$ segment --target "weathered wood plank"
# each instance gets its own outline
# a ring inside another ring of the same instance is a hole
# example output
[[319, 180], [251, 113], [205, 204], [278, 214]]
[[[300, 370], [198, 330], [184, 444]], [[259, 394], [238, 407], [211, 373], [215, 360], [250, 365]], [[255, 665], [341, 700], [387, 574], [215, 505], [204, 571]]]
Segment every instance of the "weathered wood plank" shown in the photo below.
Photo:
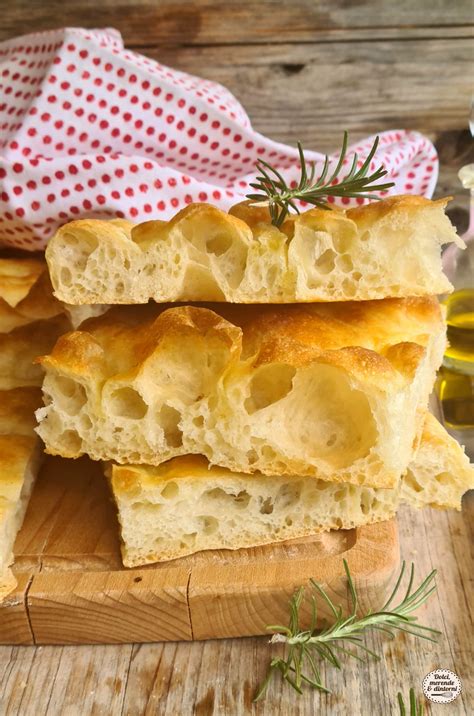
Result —
[[423, 577], [434, 567], [438, 568], [438, 594], [419, 612], [425, 623], [443, 630], [443, 636], [436, 645], [401, 637], [392, 643], [372, 637], [371, 644], [385, 656], [381, 663], [366, 665], [346, 663], [342, 672], [323, 667], [322, 676], [335, 693], [328, 697], [308, 691], [301, 698], [277, 681], [273, 684], [265, 701], [253, 710], [251, 701], [256, 684], [263, 678], [270, 656], [276, 654], [276, 647], [269, 646], [266, 637], [190, 643], [102, 647], [0, 647], [0, 712], [6, 716], [66, 713], [70, 716], [107, 713], [130, 715], [151, 714], [155, 716], [248, 716], [251, 712], [258, 716], [305, 716], [319, 712], [332, 715], [396, 713], [396, 694], [399, 689], [406, 693], [412, 684], [420, 695], [423, 675], [439, 666], [454, 668], [464, 682], [464, 694], [453, 707], [459, 716], [472, 713], [472, 687], [469, 683], [469, 662], [473, 659], [468, 603], [472, 603], [472, 560], [470, 555], [468, 529], [474, 518], [474, 493], [464, 499], [464, 513], [443, 513], [433, 510], [419, 512], [406, 508], [400, 511], [399, 521], [403, 558], [415, 562], [418, 576]]
[[[132, 654], [132, 646], [118, 646], [74, 647], [27, 647], [11, 649], [6, 648], [0, 649], [0, 671], [3, 681], [0, 691], [0, 714], [12, 716], [28, 716], [57, 715], [78, 716], [110, 714], [120, 714], [126, 688], [126, 678]], [[36, 684], [37, 688], [31, 689], [31, 684]]]
[[401, 45], [396, 42], [339, 43], [336, 48], [323, 44], [299, 45], [273, 45], [264, 49], [253, 46], [243, 48], [227, 47], [149, 49], [148, 54], [163, 63], [195, 74], [199, 66], [199, 75], [223, 84], [231, 90], [246, 108], [254, 127], [275, 139], [294, 143], [301, 137], [307, 145], [323, 150], [334, 150], [336, 136], [340, 139], [343, 129], [347, 129], [355, 139], [388, 128], [408, 128], [421, 131], [431, 136], [439, 132], [467, 128], [471, 94], [472, 44], [469, 40], [437, 41], [406, 41]]
[[380, 37], [464, 36], [474, 21], [470, 0], [457, 0], [449, 6], [442, 0], [429, 3], [403, 0], [395, 4], [389, 0], [359, 0], [355, 3], [344, 0], [293, 0], [289, 3], [281, 0], [262, 0], [258, 3], [246, 1], [233, 0], [223, 3], [218, 0], [197, 0], [185, 2], [178, 0], [123, 0], [119, 3], [114, 0], [78, 0], [72, 4], [57, 0], [40, 3], [29, 0], [11, 0], [8, 13], [3, 13], [0, 38], [4, 39], [27, 32], [45, 30], [56, 26], [115, 27], [121, 31], [128, 46], [173, 45], [238, 44], [281, 42], [312, 42], [316, 40], [371, 39], [375, 29]]

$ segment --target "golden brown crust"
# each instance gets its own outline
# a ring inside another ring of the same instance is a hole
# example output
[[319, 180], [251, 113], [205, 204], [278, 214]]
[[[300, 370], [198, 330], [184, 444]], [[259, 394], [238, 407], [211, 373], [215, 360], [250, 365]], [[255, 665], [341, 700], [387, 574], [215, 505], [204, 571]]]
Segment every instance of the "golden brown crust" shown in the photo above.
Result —
[[239, 203], [233, 206], [229, 210], [229, 215], [238, 219], [253, 229], [260, 224], [270, 224], [271, 220], [270, 213], [267, 206], [263, 206], [254, 202], [248, 200]]
[[[370, 224], [387, 216], [399, 212], [417, 212], [421, 209], [437, 206], [445, 207], [452, 197], [442, 198], [434, 201], [418, 195], [397, 195], [345, 210], [343, 207], [329, 207], [330, 211], [316, 207], [303, 211], [299, 215], [293, 214], [288, 215], [282, 227], [282, 231], [290, 237], [294, 235], [294, 224], [309, 223], [320, 230], [325, 230], [331, 233], [348, 218], [357, 224], [362, 223]], [[245, 201], [235, 205], [229, 210], [229, 214], [239, 219], [253, 229], [261, 225], [269, 225], [271, 221], [270, 214], [267, 206], [263, 206], [251, 201]]]
[[0, 388], [5, 389], [23, 386], [39, 386], [42, 382], [42, 371], [34, 363], [36, 358], [53, 347], [58, 337], [71, 326], [65, 315], [59, 315], [51, 319], [35, 321], [16, 328], [7, 333], [0, 333]]
[[97, 371], [105, 375], [127, 371], [138, 366], [160, 348], [160, 343], [165, 340], [169, 341], [176, 337], [194, 339], [200, 335], [215, 334], [234, 353], [240, 353], [240, 331], [215, 312], [207, 309], [191, 306], [165, 307], [151, 306], [113, 309], [102, 316], [86, 321], [78, 331], [66, 333], [59, 338], [50, 355], [41, 356], [36, 361], [46, 367], [65, 369], [68, 373], [87, 375]]
[[445, 429], [437, 419], [430, 413], [428, 413], [423, 427], [422, 436], [423, 443], [431, 447], [429, 448], [438, 449], [446, 445], [448, 441], [457, 444], [454, 440], [450, 438]]
[[[228, 214], [215, 206], [207, 203], [192, 203], [181, 210], [168, 222], [170, 226], [174, 226], [184, 219], [191, 219], [196, 216], [199, 216], [204, 210], [217, 218], [227, 220]], [[231, 223], [237, 228], [241, 228], [243, 223], [240, 219], [232, 216], [230, 219]]]
[[9, 259], [0, 259], [0, 298], [4, 299], [11, 307], [15, 307], [21, 300], [25, 298], [34, 284], [47, 267], [44, 261], [36, 259]]
[[112, 464], [111, 468], [114, 478], [114, 493], [121, 495], [133, 494], [136, 489], [138, 480], [141, 484], [147, 483], [153, 486], [170, 479], [177, 480], [191, 476], [196, 479], [207, 478], [214, 473], [219, 475], [232, 477], [233, 473], [227, 468], [216, 466], [210, 466], [209, 461], [202, 455], [184, 455], [170, 460], [157, 466], [139, 465], [120, 465]]
[[325, 304], [298, 304], [283, 306], [233, 306], [217, 309], [235, 323], [244, 328], [244, 345], [246, 353], [252, 352], [254, 341], [260, 344], [262, 334], [268, 340], [273, 338], [291, 341], [303, 345], [315, 347], [324, 350], [332, 350], [355, 345], [382, 352], [386, 346], [407, 340], [418, 333], [425, 332], [425, 337], [420, 336], [421, 343], [426, 344], [426, 326], [429, 325], [431, 330], [440, 324], [442, 318], [438, 300], [432, 297], [400, 299], [386, 299], [381, 301], [348, 302]]
[[14, 308], [10, 306], [7, 302], [0, 298], [0, 333], [7, 333], [18, 327], [29, 323], [31, 319], [22, 315]]
[[388, 197], [381, 201], [377, 201], [357, 207], [346, 210], [347, 217], [359, 223], [359, 221], [365, 221], [370, 222], [384, 217], [393, 212], [402, 211], [406, 211], [416, 213], [422, 208], [437, 206], [445, 207], [452, 197], [441, 198], [436, 200], [431, 200], [419, 195], [398, 195]]
[[424, 349], [419, 344], [411, 342], [404, 341], [388, 348], [385, 353], [385, 356], [396, 370], [410, 377], [413, 377], [419, 365], [424, 353]]
[[[242, 339], [244, 348], [243, 357], [253, 356], [256, 364], [282, 361], [294, 366], [304, 365], [316, 360], [337, 365], [347, 370], [385, 379], [396, 379], [396, 373], [411, 375], [422, 355], [430, 334], [441, 328], [442, 320], [438, 302], [431, 298], [411, 298], [359, 303], [275, 306], [255, 305], [245, 307], [218, 305], [206, 307], [168, 305], [115, 309], [98, 318], [85, 322], [79, 331], [64, 334], [58, 341], [50, 355], [38, 359], [44, 366], [64, 370], [71, 374], [84, 375], [98, 373], [108, 377], [135, 369], [159, 348], [161, 342], [176, 337], [194, 340], [211, 332], [230, 348], [235, 359], [242, 355]], [[401, 340], [404, 336], [413, 340]]]
[[[16, 581], [9, 567], [13, 560], [13, 546], [15, 538], [21, 526], [33, 484], [41, 460], [40, 441], [34, 430], [36, 423], [34, 412], [41, 403], [41, 392], [40, 388], [21, 387], [8, 390], [0, 390], [0, 571], [0, 601], [14, 589]], [[0, 373], [0, 379], [7, 383], [15, 382], [15, 374], [8, 370], [8, 365], [0, 364], [5, 373]]]
[[121, 234], [124, 240], [131, 238], [131, 234], [132, 228], [136, 225], [126, 220], [117, 220], [79, 219], [67, 223], [60, 228], [57, 235], [62, 235], [70, 233], [92, 230], [100, 235], [101, 241], [114, 243], [119, 239]]
[[[356, 222], [363, 221], [372, 222], [380, 219], [394, 212], [400, 211], [417, 212], [421, 209], [436, 206], [445, 207], [452, 197], [441, 198], [437, 200], [432, 200], [416, 195], [397, 195], [349, 209], [330, 206], [328, 210], [317, 208], [313, 208], [303, 211], [299, 215], [291, 214], [287, 217], [284, 232], [292, 233], [290, 227], [293, 222], [304, 222], [310, 218], [321, 223], [321, 228], [348, 218]], [[271, 220], [268, 207], [248, 200], [235, 205], [229, 210], [229, 214], [239, 219], [253, 228], [261, 224], [270, 224]]]
[[0, 435], [0, 497], [12, 501], [19, 499], [24, 477], [26, 467], [38, 443], [38, 437], [14, 434]]
[[42, 397], [41, 388], [37, 387], [19, 387], [9, 390], [0, 390], [0, 434], [8, 434], [33, 435], [36, 424], [34, 413], [37, 408], [42, 404]]
[[64, 312], [64, 306], [54, 297], [52, 287], [46, 265], [45, 264], [43, 273], [39, 276], [37, 280], [31, 287], [28, 293], [16, 306], [16, 311], [21, 315], [26, 317], [30, 320], [38, 320], [52, 318]]
[[38, 320], [52, 318], [64, 312], [63, 306], [53, 295], [53, 291], [45, 261], [24, 259], [0, 259], [0, 333], [6, 333], [19, 326]]

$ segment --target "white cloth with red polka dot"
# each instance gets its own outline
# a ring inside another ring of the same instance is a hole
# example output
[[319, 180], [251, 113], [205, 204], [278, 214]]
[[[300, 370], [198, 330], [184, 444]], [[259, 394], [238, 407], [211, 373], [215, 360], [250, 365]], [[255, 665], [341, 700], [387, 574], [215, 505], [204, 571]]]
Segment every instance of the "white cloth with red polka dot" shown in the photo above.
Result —
[[[32, 250], [43, 249], [60, 224], [79, 217], [125, 217], [137, 222], [155, 218], [166, 219], [191, 202], [208, 201], [224, 209], [243, 199], [255, 174], [255, 162], [261, 158], [274, 165], [290, 183], [300, 176], [297, 149], [274, 141], [254, 131], [246, 112], [233, 95], [221, 85], [180, 72], [124, 48], [120, 34], [114, 29], [89, 30], [68, 28], [30, 35], [0, 43], [0, 245]], [[376, 165], [383, 164], [395, 185], [390, 194], [413, 193], [431, 197], [437, 179], [438, 159], [430, 140], [413, 131], [395, 130], [381, 133]], [[350, 148], [364, 160], [376, 137], [370, 137]], [[308, 161], [321, 161], [322, 153], [306, 151]], [[341, 199], [343, 204], [356, 205], [361, 199]]]

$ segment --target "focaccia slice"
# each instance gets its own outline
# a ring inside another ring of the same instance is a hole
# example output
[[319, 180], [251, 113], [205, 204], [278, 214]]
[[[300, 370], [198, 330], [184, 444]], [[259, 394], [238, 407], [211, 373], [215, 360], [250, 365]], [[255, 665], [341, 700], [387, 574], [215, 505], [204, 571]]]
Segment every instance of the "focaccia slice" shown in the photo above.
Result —
[[10, 306], [14, 308], [27, 296], [34, 285], [45, 271], [46, 267], [45, 262], [41, 259], [34, 258], [30, 259], [0, 258], [0, 297]]
[[16, 536], [21, 527], [35, 479], [40, 466], [42, 453], [41, 442], [34, 431], [35, 420], [34, 412], [41, 402], [41, 389], [32, 387], [23, 387], [10, 390], [0, 390], [0, 602], [17, 584], [10, 568], [13, 561], [13, 548]]
[[432, 414], [428, 413], [426, 417], [420, 443], [415, 456], [402, 482], [401, 491], [401, 500], [406, 503], [419, 508], [427, 506], [443, 509], [461, 509], [461, 502], [463, 494], [474, 487], [474, 469], [460, 444], [452, 437]]
[[32, 321], [11, 330], [7, 333], [0, 333], [0, 389], [6, 389], [23, 386], [41, 386], [43, 379], [43, 369], [34, 361], [38, 356], [52, 349], [60, 335], [70, 330], [70, 322], [64, 314], [60, 314], [51, 319]]
[[211, 466], [203, 456], [194, 455], [175, 458], [159, 466], [109, 464], [106, 469], [117, 506], [121, 530], [123, 563], [127, 568], [173, 559], [207, 549], [238, 549], [303, 537], [332, 529], [347, 529], [391, 518], [397, 510], [399, 489], [385, 490], [331, 482], [306, 477], [250, 475], [232, 472], [219, 466]]
[[6, 333], [17, 327], [34, 321], [52, 318], [64, 312], [62, 304], [54, 297], [46, 262], [38, 259], [21, 259], [9, 258], [0, 260], [0, 333]]
[[99, 305], [71, 306], [64, 304], [54, 297], [46, 262], [38, 259], [21, 259], [9, 258], [0, 260], [0, 334], [10, 332], [14, 329], [37, 321], [50, 319], [64, 314], [69, 319], [71, 326], [65, 326], [65, 330], [70, 327], [76, 328], [80, 323], [89, 318], [104, 313], [108, 307]]
[[445, 346], [445, 325], [436, 299], [416, 298], [353, 303], [276, 306], [149, 307], [116, 309], [86, 323], [79, 330], [61, 337], [50, 355], [43, 357], [45, 407], [38, 412], [39, 432], [50, 453], [76, 458], [85, 452], [94, 459], [156, 465], [181, 454], [204, 454], [210, 462], [238, 472], [313, 476], [324, 480], [376, 487], [394, 487], [411, 459], [412, 447]]
[[237, 549], [308, 536], [322, 531], [351, 528], [392, 518], [401, 502], [417, 507], [433, 506], [459, 509], [463, 493], [474, 486], [474, 472], [461, 448], [432, 416], [428, 415], [418, 452], [401, 483], [395, 489], [380, 489], [328, 482], [306, 477], [251, 476], [210, 465], [200, 456], [187, 456], [174, 459], [157, 467], [108, 465], [106, 469], [117, 506], [121, 528], [123, 561], [125, 566], [130, 567], [172, 559], [206, 549]]
[[353, 209], [326, 210], [314, 208], [299, 215], [290, 215], [280, 229], [271, 224], [268, 209], [246, 203], [237, 205], [227, 213], [207, 204], [191, 204], [167, 222], [150, 221], [137, 225], [121, 220], [102, 221], [89, 219], [74, 221], [60, 228], [47, 247], [46, 256], [56, 297], [69, 304], [126, 304], [145, 303], [150, 299], [160, 302], [191, 301], [223, 301], [239, 303], [280, 303], [364, 300], [392, 297], [432, 295], [450, 291], [452, 287], [442, 271], [441, 246], [452, 241], [464, 246], [444, 212], [447, 200], [432, 201], [416, 196], [396, 196]]

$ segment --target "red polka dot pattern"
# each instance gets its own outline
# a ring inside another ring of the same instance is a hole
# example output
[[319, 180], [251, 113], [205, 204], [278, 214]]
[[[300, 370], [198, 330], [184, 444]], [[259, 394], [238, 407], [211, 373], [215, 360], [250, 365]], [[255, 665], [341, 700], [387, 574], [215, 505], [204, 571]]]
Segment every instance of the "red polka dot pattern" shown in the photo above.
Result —
[[[244, 198], [258, 158], [263, 158], [279, 169], [289, 183], [298, 178], [297, 150], [256, 134], [243, 107], [227, 89], [219, 84], [174, 70], [124, 48], [120, 34], [113, 29], [101, 30], [64, 29], [34, 34], [0, 43], [0, 244], [33, 250], [43, 248], [60, 224], [79, 217], [113, 218], [124, 217], [137, 221], [169, 217], [193, 201], [210, 201], [225, 209]], [[396, 185], [390, 193], [420, 193], [431, 197], [437, 179], [438, 160], [431, 142], [418, 133], [399, 130], [381, 133], [377, 163], [383, 163]], [[374, 136], [350, 148], [364, 159], [374, 140]], [[361, 199], [331, 200], [335, 203], [357, 207]], [[307, 160], [321, 161], [321, 153], [307, 151]]]

